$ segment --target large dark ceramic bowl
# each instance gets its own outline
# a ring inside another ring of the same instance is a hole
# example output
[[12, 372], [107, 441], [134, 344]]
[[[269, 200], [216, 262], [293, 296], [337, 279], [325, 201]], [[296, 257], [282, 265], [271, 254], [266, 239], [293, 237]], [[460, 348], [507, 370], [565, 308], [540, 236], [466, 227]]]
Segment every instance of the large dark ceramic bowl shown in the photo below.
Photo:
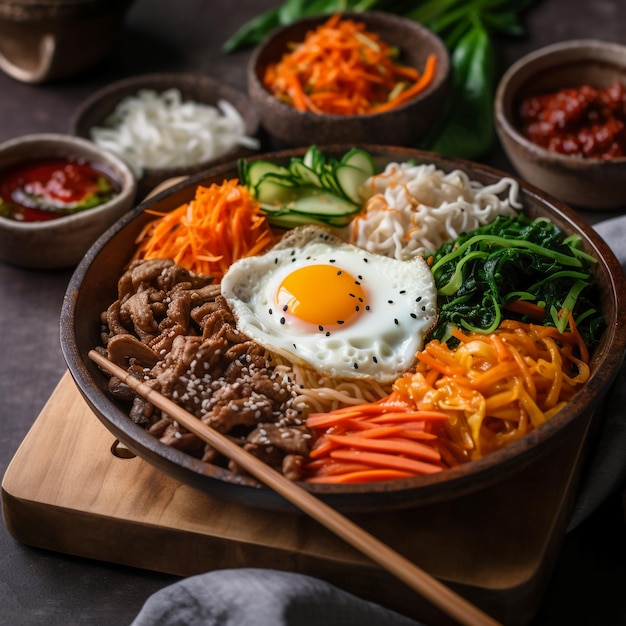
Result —
[[[206, 185], [236, 176], [236, 163], [230, 163], [197, 175], [162, 192], [138, 207], [121, 220], [96, 242], [76, 271], [69, 285], [62, 310], [61, 325], [62, 348], [71, 373], [84, 397], [102, 423], [133, 452], [164, 472], [183, 482], [222, 498], [252, 506], [287, 510], [289, 506], [280, 496], [250, 478], [236, 477], [226, 470], [200, 461], [160, 442], [130, 420], [125, 410], [107, 394], [107, 378], [87, 356], [90, 350], [100, 345], [100, 315], [117, 297], [117, 282], [133, 253], [135, 237], [146, 223], [155, 217], [146, 211], [168, 211], [191, 199], [198, 184]], [[626, 344], [626, 326], [617, 319], [626, 305], [626, 280], [619, 262], [601, 238], [573, 212], [559, 202], [546, 197], [537, 189], [521, 184], [521, 197], [525, 212], [532, 217], [547, 217], [568, 233], [580, 234], [585, 250], [598, 259], [595, 271], [607, 328], [592, 361], [592, 374], [588, 382], [568, 405], [547, 423], [516, 443], [479, 460], [432, 475], [387, 482], [356, 485], [303, 485], [335, 508], [348, 512], [396, 509], [445, 500], [503, 481], [547, 455], [577, 427], [588, 425], [619, 370]], [[415, 159], [419, 162], [431, 162], [446, 171], [461, 168], [473, 179], [488, 185], [505, 175], [487, 167], [409, 149], [365, 146], [374, 156], [377, 166], [381, 168], [388, 162]], [[263, 157], [281, 163], [303, 150], [272, 153]], [[344, 154], [349, 146], [324, 146], [325, 151], [336, 156]]]
[[437, 56], [436, 74], [426, 89], [400, 106], [388, 111], [365, 115], [344, 115], [318, 114], [307, 111], [303, 112], [279, 100], [264, 87], [262, 79], [268, 66], [278, 61], [291, 45], [303, 41], [307, 33], [328, 19], [328, 15], [307, 18], [278, 29], [254, 50], [249, 61], [247, 73], [248, 92], [260, 115], [261, 124], [277, 147], [304, 146], [314, 143], [379, 143], [384, 139], [387, 144], [414, 147], [437, 123], [446, 105], [450, 84], [450, 67], [448, 51], [439, 37], [415, 21], [386, 13], [372, 11], [360, 13], [344, 13], [345, 17], [365, 24], [369, 32], [377, 33], [382, 41], [398, 48], [400, 62], [422, 71], [429, 53]]

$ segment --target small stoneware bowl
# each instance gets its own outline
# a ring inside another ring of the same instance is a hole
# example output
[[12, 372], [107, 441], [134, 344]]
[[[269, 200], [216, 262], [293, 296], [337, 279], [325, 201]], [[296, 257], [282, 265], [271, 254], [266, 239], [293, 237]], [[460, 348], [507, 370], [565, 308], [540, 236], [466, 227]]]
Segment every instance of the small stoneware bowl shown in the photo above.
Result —
[[302, 20], [278, 29], [252, 52], [247, 71], [248, 92], [259, 112], [262, 125], [278, 148], [327, 143], [383, 143], [401, 146], [415, 147], [418, 142], [436, 122], [444, 107], [449, 91], [450, 63], [446, 47], [436, 35], [415, 21], [390, 14], [373, 12], [345, 13], [341, 17], [365, 24], [368, 31], [378, 34], [382, 41], [399, 49], [399, 62], [423, 71], [428, 54], [435, 53], [437, 60], [435, 77], [426, 89], [402, 105], [388, 111], [365, 115], [318, 114], [307, 111], [303, 112], [275, 97], [262, 83], [267, 66], [280, 60], [292, 44], [302, 42], [308, 33], [327, 20], [329, 16], [318, 16]]
[[97, 64], [109, 54], [115, 44], [128, 9], [134, 0], [0, 0], [0, 69], [17, 80], [28, 83], [42, 83], [79, 74]]
[[513, 64], [503, 76], [498, 86], [495, 98], [495, 116], [497, 132], [505, 152], [520, 175], [534, 185], [577, 208], [592, 210], [614, 210], [626, 207], [626, 158], [601, 159], [564, 155], [539, 146], [525, 137], [520, 130], [519, 105], [525, 97], [588, 85], [605, 88], [617, 79], [626, 85], [626, 46], [593, 40], [572, 40], [548, 46], [531, 53]]
[[112, 199], [98, 206], [72, 214], [45, 221], [24, 222], [0, 216], [0, 261], [13, 265], [35, 269], [55, 269], [75, 266], [98, 237], [129, 210], [134, 204], [136, 192], [136, 182], [134, 176], [126, 164], [114, 155], [100, 149], [89, 141], [71, 136], [58, 134], [34, 134], [12, 139], [0, 145], [0, 174], [16, 166], [44, 159], [67, 158], [82, 160], [102, 167], [113, 179], [120, 191]]
[[[105, 121], [116, 109], [123, 99], [136, 96], [143, 90], [153, 91], [160, 95], [171, 89], [179, 90], [183, 102], [189, 101], [201, 104], [215, 106], [222, 100], [229, 102], [244, 120], [246, 136], [256, 138], [259, 128], [259, 119], [255, 109], [244, 91], [208, 76], [188, 73], [157, 73], [136, 76], [121, 80], [105, 87], [92, 94], [77, 110], [71, 123], [71, 130], [75, 135], [92, 140], [92, 129], [103, 125]], [[141, 199], [158, 185], [168, 179], [191, 175], [200, 172], [221, 162], [252, 154], [256, 150], [242, 145], [216, 157], [189, 165], [153, 168], [145, 167], [138, 176], [138, 194]]]

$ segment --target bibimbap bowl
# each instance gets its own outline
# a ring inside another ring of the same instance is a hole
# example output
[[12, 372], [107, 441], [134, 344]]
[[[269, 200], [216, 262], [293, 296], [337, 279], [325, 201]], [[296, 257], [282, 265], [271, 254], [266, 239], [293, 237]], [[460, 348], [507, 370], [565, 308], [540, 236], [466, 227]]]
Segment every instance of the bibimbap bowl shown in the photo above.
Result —
[[[567, 234], [579, 237], [582, 251], [596, 259], [592, 270], [598, 291], [597, 301], [607, 325], [591, 355], [589, 378], [564, 407], [542, 425], [520, 439], [483, 457], [431, 474], [400, 479], [356, 484], [328, 484], [301, 482], [302, 486], [333, 506], [348, 513], [412, 507], [442, 501], [478, 490], [510, 478], [547, 455], [575, 429], [590, 423], [597, 414], [622, 362], [626, 341], [626, 328], [617, 320], [624, 307], [625, 280], [621, 266], [604, 241], [568, 207], [526, 184], [489, 167], [405, 148], [373, 146], [358, 146], [372, 157], [374, 167], [379, 173], [389, 162], [428, 164], [446, 173], [458, 170], [484, 186], [495, 184], [507, 176], [513, 189], [519, 184], [519, 199], [524, 214], [530, 218], [546, 218]], [[70, 371], [80, 391], [96, 415], [115, 437], [135, 454], [177, 480], [224, 499], [250, 506], [280, 510], [294, 510], [281, 497], [248, 476], [231, 472], [225, 463], [209, 462], [163, 443], [129, 418], [129, 407], [109, 395], [107, 377], [88, 357], [89, 350], [103, 346], [101, 315], [118, 298], [118, 282], [134, 254], [138, 235], [157, 213], [168, 213], [193, 199], [198, 186], [218, 185], [239, 175], [238, 163], [232, 162], [201, 173], [158, 194], [135, 209], [116, 224], [96, 242], [77, 269], [68, 287], [61, 317], [62, 348]], [[248, 164], [265, 160], [280, 166], [288, 165], [293, 157], [304, 158], [305, 148], [273, 153], [247, 159]], [[336, 145], [319, 148], [325, 155], [340, 159], [352, 150], [352, 146]]]

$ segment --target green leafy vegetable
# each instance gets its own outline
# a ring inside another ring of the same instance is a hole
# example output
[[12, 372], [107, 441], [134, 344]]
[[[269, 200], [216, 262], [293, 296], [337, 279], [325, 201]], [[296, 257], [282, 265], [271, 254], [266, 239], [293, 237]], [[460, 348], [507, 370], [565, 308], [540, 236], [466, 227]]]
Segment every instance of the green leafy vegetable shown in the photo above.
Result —
[[396, 0], [315, 0], [308, 2], [301, 0], [286, 0], [280, 7], [271, 9], [247, 22], [226, 41], [223, 48], [227, 52], [258, 44], [275, 28], [309, 16], [346, 11], [378, 10], [407, 17], [423, 24], [441, 37], [450, 52], [453, 75], [453, 93], [449, 109], [442, 117], [442, 122], [420, 147], [440, 152], [447, 155], [471, 159], [479, 158], [491, 148], [495, 140], [493, 120], [493, 100], [497, 70], [495, 62], [494, 39], [495, 35], [519, 36], [523, 34], [522, 16], [538, 0], [420, 0], [416, 1]]
[[597, 295], [592, 268], [595, 260], [581, 249], [580, 239], [576, 236], [565, 237], [561, 230], [548, 220], [540, 219], [532, 220], [522, 214], [515, 217], [499, 217], [492, 223], [462, 235], [440, 247], [429, 259], [438, 291], [439, 319], [433, 337], [444, 341], [449, 339], [449, 325], [479, 332], [493, 332], [504, 318], [515, 316], [507, 311], [507, 305], [521, 300], [541, 307], [546, 313], [543, 323], [554, 326], [563, 333], [567, 328], [569, 313], [573, 315], [577, 327], [589, 348], [596, 344], [605, 326], [603, 318], [597, 307]]

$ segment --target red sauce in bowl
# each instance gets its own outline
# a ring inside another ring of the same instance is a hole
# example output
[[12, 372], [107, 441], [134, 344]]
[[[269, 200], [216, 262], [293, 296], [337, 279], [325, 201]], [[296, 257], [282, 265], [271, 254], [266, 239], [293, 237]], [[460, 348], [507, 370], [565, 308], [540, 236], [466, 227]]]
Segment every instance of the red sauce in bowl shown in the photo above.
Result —
[[608, 159], [626, 156], [626, 87], [616, 79], [609, 87], [601, 88], [585, 85], [575, 88], [565, 88], [553, 93], [536, 95], [525, 99], [521, 104], [519, 111], [523, 134], [532, 142], [554, 152], [590, 158]]
[[98, 165], [81, 160], [55, 158], [29, 162], [11, 168], [0, 174], [0, 215], [18, 221], [29, 222], [50, 220], [98, 206], [108, 201], [120, 192], [119, 185], [111, 174], [105, 171]]

